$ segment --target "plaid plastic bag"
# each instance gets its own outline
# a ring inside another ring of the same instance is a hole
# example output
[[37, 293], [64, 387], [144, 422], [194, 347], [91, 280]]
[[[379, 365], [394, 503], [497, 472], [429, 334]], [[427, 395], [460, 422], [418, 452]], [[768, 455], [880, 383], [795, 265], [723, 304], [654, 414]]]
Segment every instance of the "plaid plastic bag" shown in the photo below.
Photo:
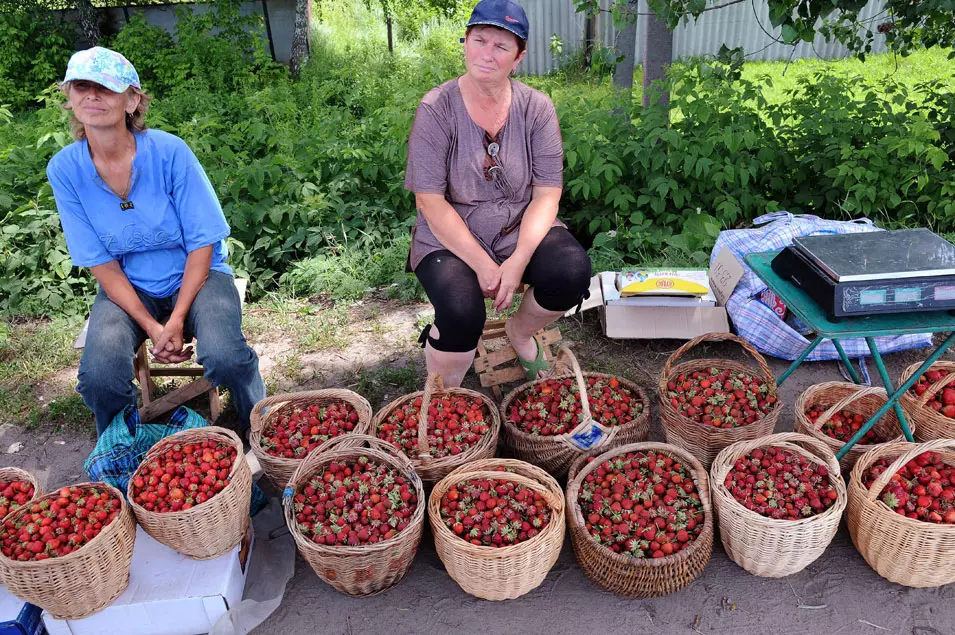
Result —
[[[789, 360], [795, 360], [809, 344], [809, 340], [785, 322], [769, 307], [759, 300], [759, 295], [769, 287], [743, 262], [743, 254], [779, 250], [792, 244], [795, 237], [827, 234], [840, 234], [882, 231], [868, 219], [849, 221], [826, 220], [812, 215], [796, 215], [786, 212], [778, 212], [757, 217], [752, 223], [763, 226], [746, 229], [722, 231], [719, 235], [711, 255], [711, 266], [722, 248], [730, 249], [744, 269], [744, 274], [726, 303], [726, 309], [738, 334], [750, 342], [762, 353]], [[884, 354], [907, 349], [926, 347], [932, 343], [931, 334], [917, 334], [891, 337], [875, 337], [880, 353]], [[871, 354], [863, 338], [840, 340], [849, 358], [863, 358]], [[832, 341], [828, 340], [821, 343], [808, 357], [808, 361], [840, 359]]]

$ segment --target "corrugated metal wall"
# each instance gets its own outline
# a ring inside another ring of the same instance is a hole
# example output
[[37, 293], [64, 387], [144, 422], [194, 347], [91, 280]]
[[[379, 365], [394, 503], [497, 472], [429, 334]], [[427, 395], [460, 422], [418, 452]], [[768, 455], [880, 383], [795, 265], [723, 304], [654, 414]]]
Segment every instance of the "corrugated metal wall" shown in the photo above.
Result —
[[[794, 47], [778, 42], [780, 29], [771, 28], [767, 0], [748, 0], [739, 4], [706, 12], [696, 21], [677, 27], [674, 33], [673, 58], [717, 53], [723, 43], [730, 48], [742, 46], [749, 60], [782, 60], [818, 57], [828, 59], [846, 57], [850, 53], [839, 42], [827, 42], [819, 35], [814, 43], [802, 43]], [[575, 13], [573, 0], [521, 0], [530, 21], [530, 39], [523, 71], [532, 74], [543, 74], [555, 69], [558, 64], [550, 50], [550, 40], [556, 33], [563, 43], [564, 52], [569, 53], [583, 45], [584, 35], [584, 17]], [[601, 13], [598, 18], [596, 33], [599, 41], [606, 46], [612, 45], [616, 36], [612, 16], [608, 13]], [[872, 20], [875, 26], [884, 15], [884, 0], [870, 0], [859, 16], [864, 20]], [[641, 63], [645, 15], [639, 15], [638, 22], [636, 61]], [[884, 36], [876, 34], [872, 52], [886, 51]], [[642, 14], [649, 12], [646, 0], [640, 0], [638, 11]], [[613, 0], [600, 0], [601, 6], [606, 9]]]

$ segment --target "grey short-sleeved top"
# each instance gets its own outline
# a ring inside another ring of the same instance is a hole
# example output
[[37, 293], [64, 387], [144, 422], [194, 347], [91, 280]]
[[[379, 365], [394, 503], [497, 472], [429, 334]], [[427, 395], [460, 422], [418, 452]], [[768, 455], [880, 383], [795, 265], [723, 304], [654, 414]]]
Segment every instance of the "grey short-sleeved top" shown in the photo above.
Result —
[[[516, 222], [531, 200], [533, 186], [562, 187], [563, 147], [556, 111], [548, 95], [512, 79], [512, 100], [506, 124], [499, 135], [500, 147], [498, 158], [503, 173], [490, 182], [485, 177], [485, 131], [472, 120], [467, 111], [459, 87], [457, 78], [430, 90], [419, 103], [410, 136], [405, 188], [418, 193], [442, 194], [463, 219], [474, 236], [496, 262], [501, 263], [515, 250], [519, 230], [501, 236], [502, 229]], [[422, 213], [418, 211], [414, 229], [410, 259], [413, 270], [427, 254], [446, 248], [431, 231]]]

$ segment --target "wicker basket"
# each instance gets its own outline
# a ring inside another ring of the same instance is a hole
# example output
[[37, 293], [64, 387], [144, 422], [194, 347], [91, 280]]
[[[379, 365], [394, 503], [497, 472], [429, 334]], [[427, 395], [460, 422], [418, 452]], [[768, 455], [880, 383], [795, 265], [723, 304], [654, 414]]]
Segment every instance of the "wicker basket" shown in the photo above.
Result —
[[[931, 385], [922, 396], [918, 398], [910, 391], [906, 391], [899, 400], [910, 423], [916, 441], [923, 442], [938, 439], [948, 439], [955, 438], [955, 420], [924, 406], [933, 396], [955, 381], [955, 362], [947, 361], [937, 361], [931, 366], [930, 370], [944, 369], [949, 371], [948, 375]], [[921, 365], [920, 361], [908, 367], [901, 376], [898, 385], [904, 383]]]
[[[837, 453], [846, 444], [825, 434], [822, 430], [823, 425], [835, 414], [845, 409], [858, 413], [868, 420], [887, 400], [886, 390], [878, 387], [866, 387], [844, 382], [826, 382], [811, 386], [799, 395], [795, 404], [795, 432], [811, 436], [824, 443], [833, 453]], [[894, 409], [890, 409], [872, 428], [883, 442], [893, 442], [904, 441], [902, 430]], [[840, 460], [841, 472], [848, 475], [858, 458], [877, 445], [857, 443]], [[804, 413], [815, 404], [827, 408], [814, 422]]]
[[[76, 551], [65, 556], [41, 561], [15, 561], [0, 555], [4, 567], [7, 590], [12, 594], [47, 611], [56, 619], [81, 619], [104, 609], [127, 588], [135, 538], [135, 520], [120, 491], [102, 482], [78, 484], [74, 487], [94, 486], [108, 491], [121, 501], [120, 514], [94, 538]], [[12, 520], [26, 513], [26, 509], [22, 508], [7, 516]], [[55, 498], [59, 493], [53, 492], [43, 498]]]
[[[321, 579], [340, 592], [354, 596], [370, 596], [384, 591], [400, 582], [409, 570], [421, 539], [426, 505], [422, 481], [413, 468], [411, 461], [390, 444], [371, 436], [350, 434], [331, 438], [304, 459], [289, 482], [283, 496], [283, 505], [286, 522], [302, 556]], [[334, 461], [338, 462], [357, 459], [364, 456], [399, 470], [416, 490], [418, 503], [407, 528], [390, 539], [373, 544], [359, 546], [319, 545], [306, 538], [297, 525], [292, 498], [318, 470]]]
[[719, 452], [724, 448], [739, 441], [754, 439], [772, 434], [782, 410], [782, 403], [777, 391], [777, 400], [773, 409], [760, 419], [749, 425], [728, 429], [709, 426], [690, 419], [677, 412], [666, 397], [668, 383], [673, 377], [715, 367], [733, 372], [743, 372], [753, 375], [753, 369], [745, 364], [725, 359], [698, 359], [674, 365], [689, 350], [704, 342], [732, 341], [738, 344], [755, 360], [760, 374], [771, 390], [776, 391], [776, 381], [765, 360], [746, 340], [728, 333], [708, 333], [693, 339], [682, 346], [670, 356], [665, 365], [659, 381], [658, 392], [661, 418], [667, 443], [689, 450], [707, 470]]
[[[505, 444], [517, 458], [541, 467], [559, 479], [566, 475], [570, 466], [580, 455], [588, 450], [608, 449], [612, 446], [647, 441], [651, 422], [650, 403], [644, 390], [636, 384], [623, 378], [601, 373], [582, 372], [575, 356], [566, 345], [559, 350], [554, 369], [556, 379], [575, 378], [580, 393], [582, 412], [581, 421], [571, 432], [559, 435], [545, 436], [526, 433], [509, 421], [508, 410], [512, 401], [542, 380], [531, 381], [520, 385], [509, 393], [502, 402], [500, 409], [504, 430]], [[594, 422], [591, 415], [585, 378], [616, 378], [622, 386], [630, 390], [643, 405], [643, 411], [630, 421], [613, 427], [605, 427]]]
[[[682, 590], [701, 574], [709, 561], [713, 547], [714, 533], [708, 478], [706, 471], [697, 459], [681, 448], [666, 444], [646, 442], [615, 447], [601, 455], [592, 463], [585, 465], [569, 484], [567, 489], [568, 519], [572, 543], [578, 562], [588, 577], [595, 583], [605, 589], [630, 598], [649, 598], [662, 596]], [[616, 456], [637, 451], [652, 451], [664, 453], [686, 465], [692, 473], [704, 509], [704, 525], [699, 536], [688, 547], [677, 553], [660, 559], [644, 558], [633, 558], [617, 553], [593, 541], [587, 531], [578, 500], [581, 484], [586, 477], [599, 463]]]
[[[842, 514], [847, 504], [847, 492], [834, 454], [827, 444], [811, 436], [795, 433], [781, 433], [754, 440], [738, 442], [724, 449], [716, 458], [711, 469], [711, 482], [713, 503], [717, 516], [722, 544], [729, 558], [753, 575], [768, 577], [784, 577], [802, 570], [822, 555], [837, 532]], [[756, 449], [770, 446], [780, 447], [801, 455], [812, 463], [829, 468], [829, 480], [839, 496], [832, 506], [818, 515], [798, 520], [771, 519], [748, 509], [734, 499], [724, 482], [737, 460]]]
[[[23, 481], [30, 482], [34, 488], [34, 494], [28, 503], [40, 497], [43, 493], [36, 478], [29, 471], [14, 467], [0, 467], [0, 481]], [[3, 562], [0, 559], [0, 585], [4, 584]], [[0, 521], [2, 521], [3, 517], [0, 517]]]
[[[128, 499], [138, 522], [149, 535], [159, 542], [192, 559], [211, 559], [228, 552], [241, 542], [248, 528], [252, 480], [251, 471], [243, 452], [242, 442], [233, 431], [221, 427], [209, 426], [181, 431], [160, 440], [148, 451], [134, 477], [130, 479], [127, 491]], [[167, 449], [174, 445], [209, 441], [216, 441], [236, 447], [237, 454], [228, 478], [228, 485], [212, 498], [187, 510], [161, 513], [146, 510], [133, 500], [133, 484], [136, 475]]]
[[[392, 412], [407, 403], [421, 397], [423, 406], [420, 410], [418, 426], [418, 456], [409, 457], [416, 472], [424, 483], [432, 485], [460, 466], [475, 460], [492, 458], [496, 452], [501, 423], [496, 404], [486, 394], [463, 388], [444, 388], [442, 378], [436, 374], [432, 374], [428, 377], [423, 391], [409, 394], [394, 400], [379, 411], [373, 418], [370, 434], [375, 435], [380, 424], [384, 422]], [[488, 408], [489, 430], [475, 445], [460, 454], [437, 458], [431, 457], [427, 434], [427, 405], [441, 393], [452, 395], [463, 396], [479, 400]]]
[[[548, 474], [539, 468], [522, 461], [511, 459], [487, 459], [473, 462], [458, 468], [436, 484], [429, 498], [428, 511], [436, 550], [448, 573], [467, 593], [486, 600], [504, 600], [517, 598], [538, 587], [557, 560], [563, 545], [565, 530], [564, 510], [565, 506], [564, 495], [558, 483]], [[552, 512], [551, 520], [537, 536], [518, 544], [504, 547], [476, 546], [454, 534], [440, 518], [441, 499], [454, 484], [474, 478], [508, 480], [539, 492]], [[494, 471], [499, 467], [510, 468], [513, 472]]]
[[280, 489], [284, 488], [304, 457], [291, 459], [268, 454], [261, 445], [263, 432], [272, 419], [280, 415], [289, 414], [297, 407], [316, 405], [321, 407], [331, 403], [347, 403], [357, 411], [359, 420], [352, 433], [365, 434], [370, 430], [373, 411], [367, 400], [350, 390], [338, 389], [307, 391], [272, 396], [259, 401], [251, 411], [249, 440], [251, 452], [256, 458], [271, 481]]
[[[946, 464], [955, 465], [955, 439], [939, 439], [920, 444], [904, 443], [890, 443], [877, 446], [859, 459], [850, 475], [848, 490], [849, 499], [847, 521], [852, 541], [865, 560], [878, 574], [892, 582], [906, 586], [920, 588], [941, 586], [955, 582], [955, 525], [934, 524], [904, 517], [894, 512], [878, 499], [890, 479], [910, 460], [924, 452], [939, 452]], [[866, 470], [880, 457], [898, 457], [868, 490], [863, 484], [862, 477]]]

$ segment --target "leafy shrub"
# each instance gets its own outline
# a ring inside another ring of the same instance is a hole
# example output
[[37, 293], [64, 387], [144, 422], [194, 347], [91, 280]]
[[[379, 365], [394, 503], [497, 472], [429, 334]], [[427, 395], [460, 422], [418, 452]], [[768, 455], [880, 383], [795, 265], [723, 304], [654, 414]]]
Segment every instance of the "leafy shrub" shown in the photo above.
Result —
[[61, 78], [73, 49], [73, 40], [75, 36], [75, 27], [71, 24], [61, 20], [48, 10], [25, 5], [9, 11], [0, 11], [0, 40], [3, 44], [3, 53], [0, 57], [0, 104], [7, 104], [16, 109], [22, 109], [35, 104], [38, 94]]

